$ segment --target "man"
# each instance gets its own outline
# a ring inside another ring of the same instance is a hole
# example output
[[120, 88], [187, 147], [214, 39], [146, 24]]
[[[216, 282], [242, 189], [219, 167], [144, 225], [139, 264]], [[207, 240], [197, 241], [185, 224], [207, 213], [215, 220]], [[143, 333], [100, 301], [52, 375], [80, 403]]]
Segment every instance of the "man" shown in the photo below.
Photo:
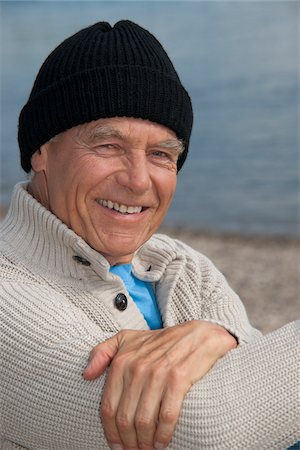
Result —
[[[106, 23], [98, 23], [79, 32], [65, 41], [50, 54], [40, 70], [27, 103], [20, 114], [19, 137], [22, 168], [31, 174], [30, 181], [15, 188], [9, 213], [2, 226], [1, 276], [2, 342], [1, 387], [2, 420], [1, 424], [2, 448], [63, 449], [154, 449], [243, 448], [282, 448], [296, 440], [296, 421], [293, 416], [294, 403], [280, 395], [274, 399], [274, 391], [284, 386], [290, 393], [296, 388], [295, 378], [270, 376], [271, 392], [262, 393], [261, 369], [271, 370], [265, 355], [273, 349], [271, 367], [281, 371], [282, 351], [295, 350], [297, 326], [293, 325], [262, 341], [259, 333], [250, 326], [242, 304], [210, 261], [182, 243], [154, 233], [162, 222], [174, 194], [177, 175], [187, 155], [192, 123], [191, 102], [169, 58], [157, 40], [147, 31], [128, 21], [120, 21], [113, 27]], [[197, 383], [221, 357], [238, 343], [252, 343], [233, 352], [218, 363], [205, 381]], [[274, 412], [271, 420], [254, 409], [266, 403]], [[241, 376], [251, 370], [255, 375], [246, 388]], [[251, 413], [241, 407], [246, 398], [251, 406]], [[232, 409], [233, 402], [238, 402], [237, 414]], [[223, 387], [228, 396], [223, 406]], [[240, 425], [238, 432], [228, 420]], [[252, 430], [244, 429], [245, 420]], [[94, 346], [88, 365], [88, 355]], [[277, 421], [279, 403], [281, 410]]]

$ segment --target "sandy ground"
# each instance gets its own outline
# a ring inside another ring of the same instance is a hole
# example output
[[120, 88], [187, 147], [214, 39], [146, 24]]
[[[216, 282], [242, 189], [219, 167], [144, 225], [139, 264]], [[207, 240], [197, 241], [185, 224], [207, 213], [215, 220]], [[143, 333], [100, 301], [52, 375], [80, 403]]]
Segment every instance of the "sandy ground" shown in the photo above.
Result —
[[215, 235], [182, 230], [172, 230], [164, 228], [160, 231], [177, 238], [209, 257], [225, 276], [231, 286], [239, 295], [245, 306], [252, 324], [264, 333], [269, 332], [289, 322], [300, 318], [300, 240], [291, 238], [257, 237], [243, 237], [239, 235]]

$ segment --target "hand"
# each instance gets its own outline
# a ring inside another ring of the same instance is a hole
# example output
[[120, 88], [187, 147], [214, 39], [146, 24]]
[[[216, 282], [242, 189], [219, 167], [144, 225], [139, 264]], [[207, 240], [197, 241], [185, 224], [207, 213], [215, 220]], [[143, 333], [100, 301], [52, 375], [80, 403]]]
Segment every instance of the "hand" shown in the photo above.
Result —
[[109, 364], [111, 363], [101, 402], [101, 411], [102, 421], [106, 437], [110, 447], [117, 450], [126, 449], [162, 449], [168, 446], [175, 428], [180, 413], [183, 400], [190, 387], [204, 376], [218, 359], [237, 345], [235, 338], [220, 326], [204, 321], [193, 320], [179, 325], [159, 330], [145, 331], [123, 330], [111, 338], [95, 347], [91, 352], [88, 365], [83, 375], [86, 380], [91, 380], [101, 375]]

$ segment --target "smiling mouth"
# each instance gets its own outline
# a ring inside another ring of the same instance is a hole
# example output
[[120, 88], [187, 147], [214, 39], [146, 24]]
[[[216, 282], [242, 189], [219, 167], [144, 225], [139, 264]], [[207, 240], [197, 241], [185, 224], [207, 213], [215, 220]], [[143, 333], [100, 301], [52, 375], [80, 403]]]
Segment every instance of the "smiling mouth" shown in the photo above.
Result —
[[120, 213], [125, 215], [132, 214], [137, 214], [142, 212], [145, 208], [141, 206], [129, 206], [115, 202], [113, 202], [110, 200], [97, 199], [96, 201], [102, 206], [112, 210], [114, 210]]

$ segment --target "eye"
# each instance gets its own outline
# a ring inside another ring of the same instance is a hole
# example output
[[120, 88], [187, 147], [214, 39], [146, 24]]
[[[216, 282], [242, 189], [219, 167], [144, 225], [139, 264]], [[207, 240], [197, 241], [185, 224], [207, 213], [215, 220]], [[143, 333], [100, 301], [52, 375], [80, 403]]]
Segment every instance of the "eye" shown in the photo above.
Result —
[[177, 157], [174, 153], [162, 150], [156, 149], [151, 152], [151, 156], [152, 156], [157, 160], [165, 162], [175, 162], [177, 161]]
[[117, 155], [121, 152], [121, 148], [116, 144], [110, 143], [99, 143], [93, 147], [95, 152], [98, 154], [100, 154], [102, 156], [113, 156]]
[[168, 154], [165, 152], [160, 150], [156, 150], [151, 153], [155, 156], [162, 157], [168, 157]]
[[117, 147], [113, 144], [105, 143], [106, 144], [101, 144], [97, 147], [102, 148], [113, 149]]

